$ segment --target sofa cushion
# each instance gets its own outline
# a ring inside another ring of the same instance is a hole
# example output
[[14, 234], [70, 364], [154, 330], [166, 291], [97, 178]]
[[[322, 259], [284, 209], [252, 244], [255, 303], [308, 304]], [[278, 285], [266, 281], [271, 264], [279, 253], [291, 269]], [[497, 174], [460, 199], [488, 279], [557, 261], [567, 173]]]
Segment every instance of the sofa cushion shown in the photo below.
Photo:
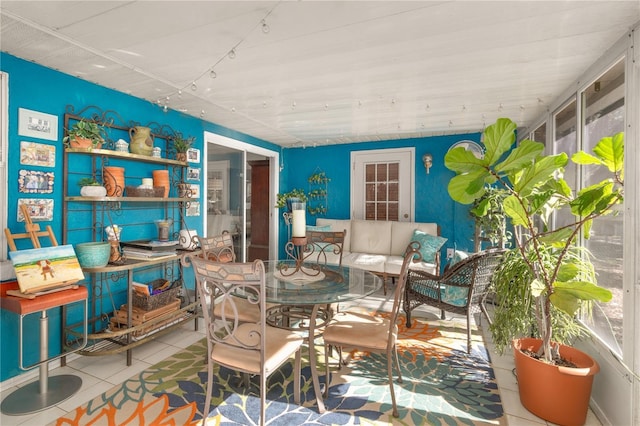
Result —
[[386, 221], [351, 220], [351, 224], [352, 234], [350, 250], [353, 253], [365, 253], [377, 255], [389, 255], [391, 247], [391, 221]]
[[351, 266], [377, 273], [385, 273], [385, 263], [388, 256], [363, 253], [349, 253], [347, 254], [343, 254], [342, 263], [345, 266]]
[[439, 226], [435, 223], [398, 222], [391, 222], [391, 250], [389, 254], [401, 256], [403, 255], [408, 245], [412, 240], [413, 233], [416, 229], [432, 235], [439, 235]]
[[313, 231], [324, 232], [328, 232], [332, 231], [331, 226], [332, 225], [325, 225], [321, 226], [317, 225], [316, 226], [308, 225], [306, 227], [306, 231]]
[[348, 252], [353, 251], [350, 249], [351, 233], [351, 221], [349, 220], [330, 219], [324, 218], [317, 218], [316, 222], [316, 226], [323, 226], [330, 225], [330, 231], [338, 232], [347, 230], [343, 244], [343, 252]]
[[413, 234], [411, 241], [417, 241], [421, 246], [419, 250], [422, 256], [422, 261], [429, 263], [435, 263], [436, 259], [436, 254], [448, 239], [441, 237], [432, 235], [416, 229]]
[[[389, 255], [385, 263], [385, 272], [390, 275], [397, 276], [399, 275], [401, 270], [404, 257], [395, 255]], [[440, 273], [437, 270], [436, 264], [432, 263], [421, 262], [415, 263], [411, 262], [409, 265], [410, 269], [423, 271], [434, 275], [438, 275]]]

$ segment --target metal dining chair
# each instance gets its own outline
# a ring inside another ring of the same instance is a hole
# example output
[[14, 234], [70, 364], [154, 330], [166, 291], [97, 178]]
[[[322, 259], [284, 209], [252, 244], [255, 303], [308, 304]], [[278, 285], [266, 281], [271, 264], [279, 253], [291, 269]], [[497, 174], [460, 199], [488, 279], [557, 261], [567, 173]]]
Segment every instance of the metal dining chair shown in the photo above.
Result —
[[387, 359], [387, 369], [394, 417], [399, 417], [396, 402], [393, 379], [393, 361], [394, 355], [398, 378], [398, 382], [402, 384], [402, 379], [396, 345], [398, 330], [397, 320], [410, 263], [419, 259], [418, 253], [419, 243], [413, 241], [407, 248], [395, 289], [392, 309], [388, 318], [384, 318], [363, 313], [346, 311], [335, 315], [324, 330], [323, 337], [324, 341], [326, 378], [325, 397], [328, 397], [330, 375], [329, 360], [330, 347], [338, 348], [339, 366], [343, 363], [342, 356], [342, 348], [347, 347], [379, 353], [386, 353]]
[[[261, 259], [250, 263], [227, 263], [213, 262], [197, 256], [186, 255], [185, 264], [192, 264], [196, 279], [196, 286], [202, 311], [206, 333], [209, 362], [207, 372], [207, 389], [203, 409], [203, 418], [207, 418], [210, 408], [214, 377], [213, 370], [214, 363], [239, 372], [260, 377], [260, 424], [265, 425], [267, 378], [295, 355], [294, 378], [294, 401], [300, 403], [300, 372], [301, 357], [300, 350], [304, 340], [300, 335], [292, 331], [267, 326], [265, 315], [266, 310], [265, 287], [265, 268]], [[240, 299], [258, 308], [259, 318], [258, 322], [245, 322], [240, 319], [240, 308], [237, 303]], [[214, 310], [216, 306], [222, 306], [220, 320], [215, 319]]]

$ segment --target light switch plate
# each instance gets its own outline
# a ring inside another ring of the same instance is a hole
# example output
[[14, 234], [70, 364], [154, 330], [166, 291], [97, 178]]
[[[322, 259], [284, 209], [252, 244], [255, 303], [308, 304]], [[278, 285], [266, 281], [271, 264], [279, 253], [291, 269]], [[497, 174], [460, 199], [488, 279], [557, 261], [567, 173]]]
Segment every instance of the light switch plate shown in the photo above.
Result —
[[447, 260], [452, 259], [454, 255], [454, 248], [447, 248]]

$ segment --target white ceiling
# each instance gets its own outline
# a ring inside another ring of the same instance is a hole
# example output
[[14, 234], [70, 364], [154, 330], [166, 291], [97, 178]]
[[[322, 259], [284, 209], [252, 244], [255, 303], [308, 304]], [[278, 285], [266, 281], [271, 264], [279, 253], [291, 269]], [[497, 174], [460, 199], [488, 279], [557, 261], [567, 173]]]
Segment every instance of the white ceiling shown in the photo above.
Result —
[[[615, 42], [640, 21], [640, 1], [238, 1], [1, 1], [0, 46], [2, 51], [150, 101], [283, 146], [307, 146], [477, 132], [498, 117], [511, 117], [522, 127], [530, 125], [564, 91]], [[228, 53], [235, 49], [234, 60]], [[263, 20], [269, 31], [263, 32]]]

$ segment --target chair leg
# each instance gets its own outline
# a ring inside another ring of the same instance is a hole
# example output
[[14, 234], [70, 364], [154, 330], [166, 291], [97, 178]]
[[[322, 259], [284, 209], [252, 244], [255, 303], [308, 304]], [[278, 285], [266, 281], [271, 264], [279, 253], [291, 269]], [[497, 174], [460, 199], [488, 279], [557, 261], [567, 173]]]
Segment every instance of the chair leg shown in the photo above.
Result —
[[203, 423], [206, 423], [206, 420], [210, 411], [213, 382], [213, 363], [211, 359], [209, 359], [207, 365], [208, 363], [207, 370], [207, 387], [205, 399], [203, 406], [203, 411], [202, 415], [203, 419]]
[[329, 358], [329, 354], [328, 354], [330, 346], [325, 343], [325, 383], [324, 398], [328, 398], [329, 383], [330, 379]]
[[[301, 368], [301, 350], [297, 350], [295, 358], [294, 373], [294, 400], [296, 404], [300, 404], [300, 390], [301, 386], [300, 382], [301, 376], [300, 378]], [[327, 386], [328, 388], [328, 383]]]
[[469, 310], [467, 310], [467, 353], [470, 354], [471, 350], [471, 330], [470, 326], [471, 320], [471, 314]]
[[260, 374], [260, 409], [259, 424], [263, 426], [265, 425], [266, 407], [266, 386], [267, 379], [266, 374]]
[[392, 404], [393, 411], [392, 412], [393, 416], [397, 418], [399, 415], [397, 408], [394, 387], [393, 370], [392, 366], [393, 362], [392, 357], [393, 357], [394, 349], [388, 349], [387, 352], [387, 366], [389, 382]]
[[401, 372], [400, 367], [399, 358], [397, 350], [397, 347], [395, 347], [393, 353], [394, 351], [395, 357], [395, 361], [398, 377], [398, 383], [403, 383], [402, 373]]
[[441, 318], [439, 319], [444, 320], [446, 319], [445, 310], [441, 310]]

